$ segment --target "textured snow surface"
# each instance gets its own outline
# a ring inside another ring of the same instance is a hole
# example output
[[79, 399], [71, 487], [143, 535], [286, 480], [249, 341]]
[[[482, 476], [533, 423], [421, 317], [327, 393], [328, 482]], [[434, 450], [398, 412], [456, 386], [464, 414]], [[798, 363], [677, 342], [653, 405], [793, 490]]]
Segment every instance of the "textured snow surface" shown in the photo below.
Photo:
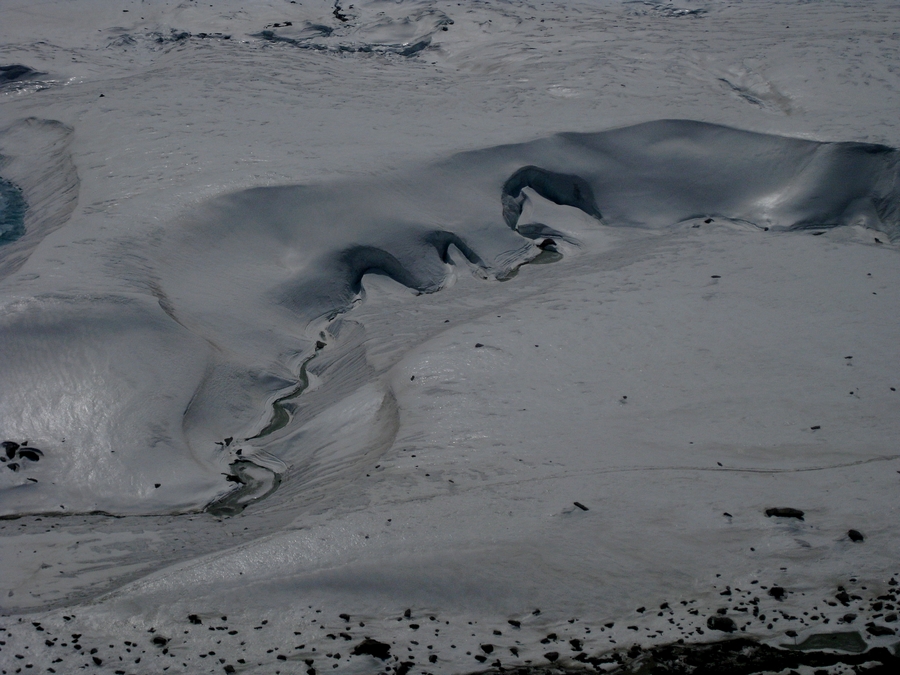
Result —
[[[900, 17], [894, 3], [410, 2], [84, 2], [5, 2], [0, 27], [0, 317], [0, 609], [0, 669], [117, 672], [368, 672], [409, 662], [413, 672], [459, 672], [599, 654], [614, 647], [715, 639], [706, 619], [723, 609], [741, 634], [780, 644], [827, 632], [858, 631], [870, 647], [896, 642], [897, 510], [900, 362], [900, 170], [897, 127]], [[392, 644], [389, 662], [351, 653], [365, 636]], [[765, 515], [774, 507], [801, 509], [803, 519]]]

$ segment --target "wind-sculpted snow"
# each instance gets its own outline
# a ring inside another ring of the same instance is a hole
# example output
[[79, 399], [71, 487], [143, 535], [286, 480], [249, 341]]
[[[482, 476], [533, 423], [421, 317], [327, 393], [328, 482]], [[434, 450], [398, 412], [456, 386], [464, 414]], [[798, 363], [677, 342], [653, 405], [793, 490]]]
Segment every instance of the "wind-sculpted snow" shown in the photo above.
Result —
[[[46, 456], [25, 471], [1, 471], [0, 513], [99, 511], [122, 513], [174, 512], [198, 509], [241, 484], [257, 483], [267, 491], [299, 474], [314, 482], [314, 471], [338, 471], [334, 466], [356, 466], [347, 457], [390, 442], [382, 431], [360, 434], [365, 425], [394, 429], [392, 393], [363, 375], [365, 358], [349, 357], [330, 376], [342, 383], [339, 398], [356, 397], [343, 418], [327, 439], [302, 410], [307, 365], [344, 349], [334, 319], [364, 299], [363, 277], [382, 274], [419, 293], [438, 292], [452, 277], [453, 264], [465, 262], [482, 277], [504, 280], [548, 246], [542, 238], [555, 223], [518, 222], [533, 195], [583, 211], [600, 227], [663, 228], [700, 218], [737, 221], [777, 232], [861, 224], [895, 239], [900, 235], [898, 152], [888, 147], [857, 143], [823, 143], [758, 134], [690, 121], [661, 121], [600, 133], [567, 133], [527, 143], [463, 153], [438, 163], [369, 178], [314, 185], [253, 188], [217, 197], [193, 209], [165, 229], [111, 248], [103, 254], [119, 271], [123, 292], [95, 295], [72, 278], [62, 281], [59, 293], [30, 298], [6, 298], [0, 317], [4, 334], [0, 367], [0, 440], [37, 444]], [[246, 479], [248, 462], [277, 474], [276, 480]], [[361, 373], [349, 389], [340, 368]], [[324, 374], [317, 387], [326, 392], [331, 382]], [[343, 459], [329, 464], [322, 453]]]

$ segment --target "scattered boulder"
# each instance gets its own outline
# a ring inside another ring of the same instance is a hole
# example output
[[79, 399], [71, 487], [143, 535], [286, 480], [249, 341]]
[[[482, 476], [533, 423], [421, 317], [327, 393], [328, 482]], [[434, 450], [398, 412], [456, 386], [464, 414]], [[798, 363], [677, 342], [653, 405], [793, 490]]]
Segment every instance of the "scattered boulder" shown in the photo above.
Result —
[[19, 444], [12, 441], [3, 441], [0, 445], [4, 450], [8, 459], [12, 459], [19, 448]]
[[544, 658], [545, 658], [552, 663], [557, 661], [559, 657], [559, 653], [554, 651], [552, 651], [544, 654]]
[[765, 515], [768, 517], [772, 517], [795, 518], [800, 520], [804, 520], [804, 512], [798, 509], [787, 507], [766, 508]]
[[786, 594], [786, 590], [779, 586], [774, 586], [769, 589], [768, 594], [777, 600], [783, 600]]
[[382, 660], [387, 660], [390, 655], [390, 645], [370, 638], [366, 638], [359, 644], [354, 647], [352, 655], [369, 655]]
[[735, 623], [731, 618], [723, 616], [712, 616], [707, 619], [707, 627], [711, 630], [716, 630], [729, 633], [736, 631], [737, 627]]
[[857, 530], [851, 528], [848, 532], [848, 536], [852, 542], [863, 542], [865, 538], [864, 535]]
[[896, 631], [890, 627], [878, 625], [874, 623], [867, 623], [866, 626], [866, 630], [870, 635], [878, 637], [883, 636], [895, 635]]

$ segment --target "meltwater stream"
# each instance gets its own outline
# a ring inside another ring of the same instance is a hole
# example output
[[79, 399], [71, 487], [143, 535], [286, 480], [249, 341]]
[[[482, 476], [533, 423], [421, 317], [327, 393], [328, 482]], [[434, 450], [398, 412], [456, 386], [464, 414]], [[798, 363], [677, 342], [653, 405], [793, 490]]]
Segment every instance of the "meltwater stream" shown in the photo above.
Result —
[[[774, 232], [855, 225], [876, 229], [892, 241], [900, 235], [900, 191], [897, 149], [862, 143], [825, 143], [747, 132], [701, 122], [664, 120], [600, 133], [565, 133], [527, 143], [463, 153], [434, 164], [372, 177], [313, 185], [252, 188], [216, 197], [144, 237], [98, 247], [96, 255], [119, 275], [119, 291], [82, 289], [77, 273], [61, 273], [57, 291], [28, 294], [28, 280], [18, 279], [17, 292], [0, 298], [0, 329], [3, 333], [0, 364], [0, 440], [38, 444], [47, 456], [26, 471], [0, 470], [0, 514], [103, 512], [121, 514], [189, 512], [224, 501], [238, 482], [264, 493], [302, 469], [314, 452], [349, 452], [339, 439], [315, 440], [285, 408], [302, 406], [306, 362], [321, 349], [339, 344], [328, 325], [360, 301], [362, 277], [381, 273], [421, 294], [440, 290], [450, 276], [454, 248], [483, 277], [503, 280], [528, 260], [553, 258], [554, 223], [519, 222], [530, 193], [583, 211], [599, 226], [659, 230], [693, 218], [725, 218]], [[248, 470], [263, 454], [281, 463], [271, 484]], [[6, 214], [16, 213], [16, 188], [5, 188]], [[377, 387], [368, 410], [380, 407], [390, 393]], [[5, 215], [5, 233], [21, 227]]]

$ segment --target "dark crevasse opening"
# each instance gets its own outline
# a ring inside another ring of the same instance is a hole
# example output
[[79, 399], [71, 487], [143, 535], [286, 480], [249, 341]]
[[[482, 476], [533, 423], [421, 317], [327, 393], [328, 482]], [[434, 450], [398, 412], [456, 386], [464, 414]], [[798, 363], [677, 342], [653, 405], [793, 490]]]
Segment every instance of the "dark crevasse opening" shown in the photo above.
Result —
[[24, 221], [27, 204], [20, 188], [10, 181], [0, 178], [0, 245], [16, 240], [24, 234], [25, 230]]

